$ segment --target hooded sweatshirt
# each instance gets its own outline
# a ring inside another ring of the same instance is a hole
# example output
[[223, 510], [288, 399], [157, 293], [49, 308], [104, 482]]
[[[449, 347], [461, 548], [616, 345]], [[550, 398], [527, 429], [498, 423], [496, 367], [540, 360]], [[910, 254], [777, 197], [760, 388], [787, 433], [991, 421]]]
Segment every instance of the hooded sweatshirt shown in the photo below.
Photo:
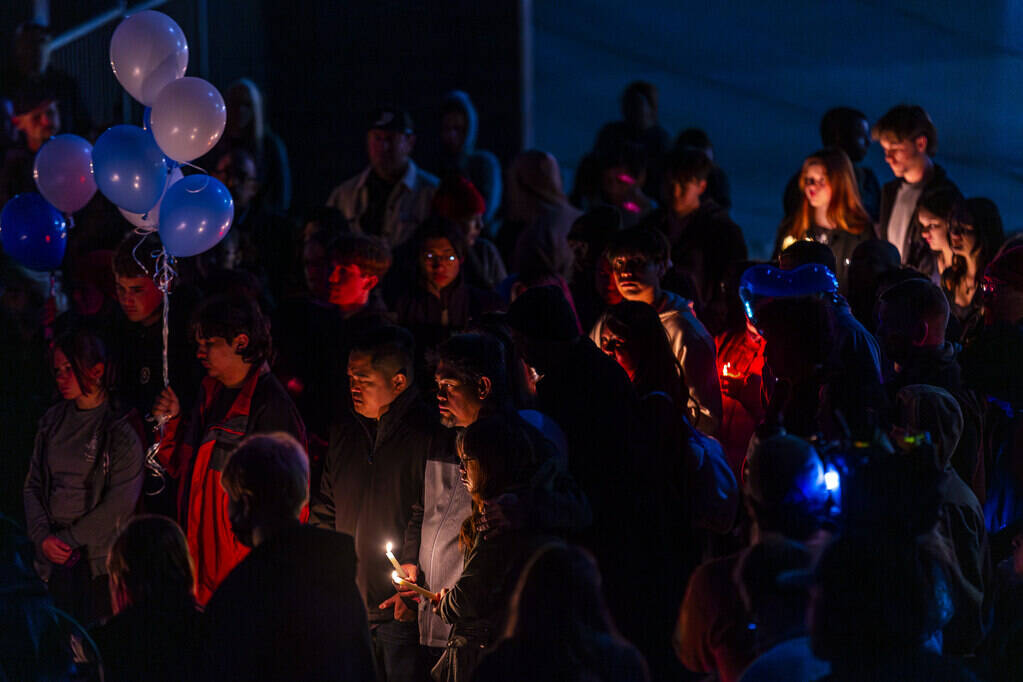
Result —
[[462, 172], [481, 193], [486, 203], [486, 210], [483, 216], [484, 224], [490, 224], [501, 204], [502, 190], [501, 166], [495, 155], [488, 151], [475, 149], [479, 124], [477, 112], [468, 94], [459, 90], [448, 92], [444, 99], [442, 110], [446, 111], [456, 109], [462, 112], [468, 122], [464, 144], [456, 157], [446, 156], [442, 159], [444, 170]]

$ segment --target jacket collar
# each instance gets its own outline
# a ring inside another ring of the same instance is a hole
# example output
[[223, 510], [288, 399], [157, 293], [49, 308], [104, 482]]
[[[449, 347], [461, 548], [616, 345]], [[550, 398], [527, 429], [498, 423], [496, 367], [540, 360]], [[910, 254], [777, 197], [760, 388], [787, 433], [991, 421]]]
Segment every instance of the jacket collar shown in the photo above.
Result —
[[[414, 191], [416, 187], [417, 177], [419, 172], [418, 168], [412, 159], [409, 159], [407, 171], [399, 181], [399, 183], [404, 185], [409, 191]], [[372, 166], [367, 166], [360, 175], [356, 187], [356, 191], [360, 191], [367, 181], [372, 170]]]
[[[252, 368], [242, 385], [239, 393], [222, 421], [227, 421], [235, 417], [249, 415], [251, 407], [252, 398], [260, 378], [270, 371], [267, 363], [263, 362], [258, 368]], [[208, 376], [203, 379], [206, 397], [204, 411], [212, 405], [221, 391], [225, 389], [224, 384]]]

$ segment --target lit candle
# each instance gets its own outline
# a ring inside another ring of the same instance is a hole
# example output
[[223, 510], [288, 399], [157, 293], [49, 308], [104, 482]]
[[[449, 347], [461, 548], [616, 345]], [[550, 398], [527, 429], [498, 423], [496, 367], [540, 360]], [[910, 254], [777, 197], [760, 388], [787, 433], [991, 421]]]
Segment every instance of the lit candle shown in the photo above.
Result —
[[392, 552], [393, 545], [389, 541], [386, 546], [386, 556], [394, 567], [396, 572], [401, 578], [405, 579], [409, 578], [403, 569]]
[[397, 571], [392, 571], [392, 580], [398, 587], [416, 592], [422, 596], [434, 601], [439, 601], [439, 594], [431, 592], [428, 590], [418, 585], [400, 577]]

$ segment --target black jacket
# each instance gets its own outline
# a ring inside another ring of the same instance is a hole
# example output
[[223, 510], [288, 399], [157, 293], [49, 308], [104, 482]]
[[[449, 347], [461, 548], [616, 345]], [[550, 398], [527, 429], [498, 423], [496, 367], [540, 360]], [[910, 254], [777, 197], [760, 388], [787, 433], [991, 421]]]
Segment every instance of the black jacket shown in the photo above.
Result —
[[[914, 213], [908, 228], [904, 245], [900, 250], [904, 255], [904, 263], [913, 267], [928, 275], [932, 275], [936, 267], [934, 256], [921, 235], [921, 227]], [[888, 235], [888, 225], [899, 189], [904, 180], [896, 178], [883, 185], [881, 195], [880, 221], [878, 227], [878, 238], [890, 241]], [[954, 183], [950, 180], [942, 167], [934, 165], [931, 176], [926, 182], [921, 195], [942, 188], [958, 189]]]
[[358, 557], [357, 585], [364, 599], [372, 622], [391, 621], [391, 611], [377, 609], [379, 604], [396, 593], [390, 578], [392, 568], [385, 554], [385, 543], [393, 542], [395, 555], [401, 563], [417, 564], [423, 515], [424, 475], [427, 458], [441, 458], [441, 453], [453, 450], [453, 432], [440, 425], [436, 408], [425, 401], [414, 385], [398, 397], [378, 422], [350, 412], [342, 414], [332, 428], [319, 490], [313, 495], [310, 518], [312, 524], [352, 535]]
[[201, 622], [201, 613], [195, 601], [183, 601], [179, 604], [155, 606], [132, 606], [113, 617], [90, 633], [102, 656], [105, 678], [109, 682], [144, 680], [175, 682], [193, 676], [198, 666], [198, 634]]
[[354, 582], [356, 560], [352, 537], [296, 524], [276, 532], [257, 547], [226, 577], [206, 608], [205, 658], [208, 680], [334, 680], [373, 681], [374, 673], [366, 615]]

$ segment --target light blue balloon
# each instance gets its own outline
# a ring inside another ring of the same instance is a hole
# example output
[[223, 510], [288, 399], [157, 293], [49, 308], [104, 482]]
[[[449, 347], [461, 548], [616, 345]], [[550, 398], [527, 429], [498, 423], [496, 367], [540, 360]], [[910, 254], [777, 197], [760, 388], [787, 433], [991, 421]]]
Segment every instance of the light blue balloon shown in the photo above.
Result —
[[96, 183], [101, 193], [117, 206], [133, 213], [144, 213], [155, 205], [163, 192], [168, 171], [164, 154], [156, 144], [152, 134], [136, 126], [128, 125], [118, 125], [110, 128], [98, 138], [93, 148], [93, 169]]
[[53, 271], [61, 266], [66, 246], [67, 224], [62, 214], [39, 194], [32, 192], [17, 195], [7, 202], [0, 213], [0, 242], [8, 255], [23, 266], [36, 271]]
[[229, 230], [233, 219], [233, 200], [229, 191], [219, 180], [204, 174], [197, 174], [184, 177], [167, 189], [160, 206], [159, 227], [160, 238], [169, 255], [176, 257], [187, 257], [202, 253], [212, 248], [222, 240]]

